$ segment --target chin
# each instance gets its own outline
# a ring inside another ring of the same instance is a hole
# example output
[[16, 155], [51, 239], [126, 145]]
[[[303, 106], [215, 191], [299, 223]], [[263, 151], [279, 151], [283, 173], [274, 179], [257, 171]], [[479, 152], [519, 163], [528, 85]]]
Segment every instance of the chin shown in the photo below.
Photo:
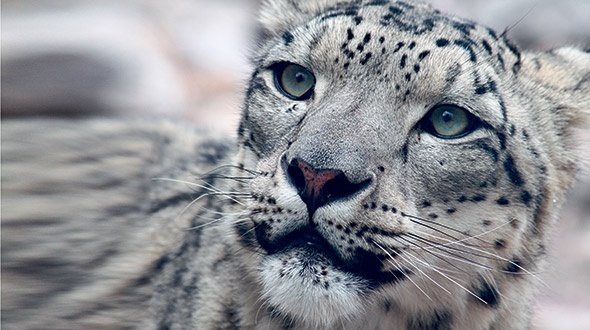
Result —
[[275, 314], [303, 321], [311, 328], [329, 328], [334, 325], [341, 324], [364, 312], [366, 305], [367, 284], [355, 275], [342, 270], [332, 264], [327, 257], [304, 248], [294, 248], [289, 250], [264, 257], [260, 270], [260, 277], [263, 288], [263, 298], [271, 307]]

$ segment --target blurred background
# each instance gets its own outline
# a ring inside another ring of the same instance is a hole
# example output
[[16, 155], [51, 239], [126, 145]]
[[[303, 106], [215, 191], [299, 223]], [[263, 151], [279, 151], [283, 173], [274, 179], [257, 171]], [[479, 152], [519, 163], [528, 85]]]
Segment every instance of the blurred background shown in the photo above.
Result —
[[[218, 133], [235, 136], [243, 91], [251, 68], [248, 62], [248, 49], [255, 47], [257, 0], [20, 0], [2, 0], [1, 23], [1, 47], [2, 119], [18, 116], [52, 116], [75, 117], [95, 115], [114, 116], [168, 116], [195, 123]], [[540, 275], [547, 284], [534, 308], [533, 329], [590, 329], [590, 176], [587, 168], [578, 184], [572, 191], [555, 236], [555, 244], [551, 250], [550, 271]], [[500, 31], [513, 26], [508, 35], [524, 49], [540, 50], [569, 44], [590, 49], [590, 0], [519, 0], [430, 0], [438, 9], [472, 19]], [[588, 164], [590, 145], [586, 144], [583, 149]], [[590, 132], [585, 132], [586, 141], [590, 141]]]

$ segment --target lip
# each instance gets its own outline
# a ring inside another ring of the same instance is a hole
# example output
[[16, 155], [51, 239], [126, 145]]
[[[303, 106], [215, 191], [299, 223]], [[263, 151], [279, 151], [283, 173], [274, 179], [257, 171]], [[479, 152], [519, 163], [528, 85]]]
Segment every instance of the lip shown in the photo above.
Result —
[[[329, 265], [343, 272], [353, 275], [364, 282], [369, 289], [375, 288], [383, 284], [393, 283], [403, 279], [412, 274], [411, 271], [406, 269], [400, 270], [392, 270], [382, 271], [383, 261], [389, 256], [379, 255], [372, 252], [359, 248], [355, 249], [351, 258], [343, 259], [334, 247], [313, 227], [308, 226], [303, 228], [296, 230], [272, 242], [265, 239], [265, 235], [257, 235], [261, 247], [266, 250], [269, 256], [275, 255], [279, 256], [294, 250], [305, 252], [301, 257], [309, 261], [315, 260]], [[263, 228], [257, 228], [261, 234], [265, 229]]]
[[334, 249], [321, 235], [317, 230], [309, 227], [305, 227], [289, 234], [278, 240], [277, 243], [272, 245], [271, 249], [266, 250], [271, 254], [279, 253], [281, 252], [296, 248], [300, 248], [324, 255], [329, 259], [337, 263], [340, 263], [341, 259]]

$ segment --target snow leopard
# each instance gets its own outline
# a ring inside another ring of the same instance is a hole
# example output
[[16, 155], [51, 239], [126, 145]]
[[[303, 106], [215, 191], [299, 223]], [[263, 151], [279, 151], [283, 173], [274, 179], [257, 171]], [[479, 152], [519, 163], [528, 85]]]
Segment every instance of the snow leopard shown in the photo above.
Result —
[[188, 124], [166, 119], [46, 118], [2, 119], [2, 324], [8, 329], [94, 329], [107, 328], [184, 329], [527, 329], [530, 325], [531, 310], [558, 211], [578, 169], [576, 130], [588, 128], [590, 116], [590, 53], [570, 46], [543, 52], [522, 51], [502, 32], [441, 12], [425, 3], [403, 0], [265, 0], [260, 13], [260, 39], [251, 59], [254, 69], [248, 81], [236, 140], [211, 135]]

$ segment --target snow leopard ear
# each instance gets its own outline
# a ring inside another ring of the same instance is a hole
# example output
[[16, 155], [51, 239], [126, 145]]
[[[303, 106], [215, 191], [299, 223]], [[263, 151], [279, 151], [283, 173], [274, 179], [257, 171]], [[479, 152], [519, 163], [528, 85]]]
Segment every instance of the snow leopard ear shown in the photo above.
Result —
[[328, 8], [334, 7], [339, 3], [345, 3], [348, 1], [336, 0], [264, 0], [260, 11], [259, 20], [263, 29], [263, 38], [274, 37], [282, 34], [290, 28], [303, 23]]
[[520, 72], [525, 94], [535, 91], [531, 103], [539, 105], [531, 111], [535, 112], [549, 146], [554, 163], [563, 169], [571, 168], [573, 164], [588, 163], [589, 159], [579, 159], [581, 155], [587, 154], [588, 140], [588, 131], [590, 131], [590, 51], [569, 47], [565, 47], [546, 52], [522, 54], [522, 66]]

